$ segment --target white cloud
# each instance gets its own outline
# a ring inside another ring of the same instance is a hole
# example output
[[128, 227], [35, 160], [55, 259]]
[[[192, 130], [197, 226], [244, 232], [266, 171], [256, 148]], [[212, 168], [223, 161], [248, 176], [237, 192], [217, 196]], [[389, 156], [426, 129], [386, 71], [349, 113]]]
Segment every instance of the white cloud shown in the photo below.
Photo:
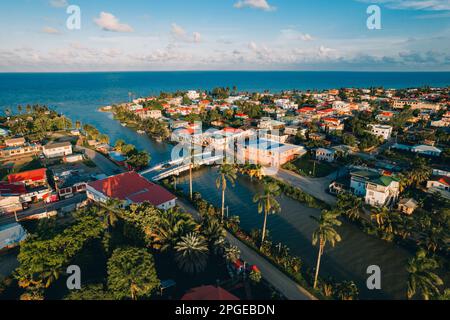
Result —
[[99, 17], [94, 19], [95, 23], [104, 30], [106, 31], [119, 32], [132, 32], [134, 31], [132, 27], [130, 25], [121, 23], [119, 21], [113, 14], [105, 12], [101, 12]]
[[301, 41], [313, 41], [314, 39], [310, 34], [306, 33], [302, 33], [296, 30], [292, 29], [284, 29], [282, 30], [281, 31], [282, 37], [286, 39], [287, 40], [296, 41], [300, 40]]
[[201, 42], [201, 38], [202, 38], [201, 34], [198, 32], [193, 32], [190, 36], [187, 31], [176, 23], [172, 23], [171, 28], [171, 33], [174, 39], [178, 41], [194, 43], [197, 43]]
[[258, 9], [268, 11], [272, 11], [276, 10], [276, 8], [268, 3], [267, 0], [240, 0], [234, 4], [234, 7], [239, 9], [249, 7], [247, 8], [251, 8]]
[[40, 30], [44, 33], [51, 34], [60, 34], [60, 31], [58, 29], [51, 27], [47, 26], [41, 29], [43, 30]]
[[357, 0], [360, 2], [375, 4], [385, 4], [389, 8], [395, 9], [412, 10], [440, 11], [450, 10], [450, 0]]
[[69, 4], [67, 0], [50, 0], [49, 2], [50, 6], [57, 8], [61, 8], [69, 6]]

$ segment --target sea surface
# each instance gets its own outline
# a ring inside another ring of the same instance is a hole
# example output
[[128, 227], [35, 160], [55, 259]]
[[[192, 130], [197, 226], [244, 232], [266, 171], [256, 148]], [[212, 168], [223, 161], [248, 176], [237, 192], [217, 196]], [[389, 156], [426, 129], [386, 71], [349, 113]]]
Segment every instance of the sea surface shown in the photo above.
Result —
[[[128, 128], [122, 127], [118, 122], [113, 120], [111, 114], [98, 112], [98, 107], [128, 101], [130, 92], [137, 97], [168, 91], [195, 89], [211, 89], [217, 86], [236, 86], [243, 91], [278, 91], [294, 89], [298, 90], [381, 86], [388, 88], [407, 88], [427, 85], [437, 87], [450, 85], [450, 73], [415, 73], [319, 72], [141, 72], [119, 73], [104, 73], [0, 74], [0, 114], [7, 108], [17, 112], [17, 105], [36, 104], [45, 104], [73, 119], [96, 126], [100, 131], [109, 135], [113, 143], [120, 138], [134, 144], [140, 149], [146, 149], [151, 155], [153, 164], [170, 159], [172, 146], [165, 143], [159, 143]], [[412, 254], [404, 249], [365, 234], [351, 224], [345, 223], [338, 230], [344, 240], [334, 248], [328, 248], [322, 260], [321, 273], [324, 277], [332, 277], [338, 280], [355, 280], [364, 299], [401, 299], [405, 298], [407, 274], [404, 267]], [[308, 208], [291, 199], [284, 197], [280, 200], [282, 208], [281, 214], [270, 216], [268, 222], [271, 236], [274, 242], [283, 242], [291, 248], [291, 252], [300, 256], [306, 265], [313, 266], [317, 255], [317, 248], [311, 246], [311, 236], [315, 226], [310, 216], [321, 214], [318, 210]], [[246, 229], [261, 228], [262, 218], [252, 200], [254, 194], [261, 191], [261, 184], [243, 177], [238, 179], [235, 187], [227, 189], [226, 199], [230, 215], [240, 215], [242, 226]], [[207, 200], [219, 205], [220, 195], [214, 184], [217, 173], [215, 168], [205, 168], [195, 173], [194, 189], [201, 192]], [[367, 278], [366, 270], [369, 265], [379, 265], [382, 271], [382, 291], [368, 291], [365, 282]], [[186, 177], [179, 180], [179, 187], [187, 190], [188, 182]]]

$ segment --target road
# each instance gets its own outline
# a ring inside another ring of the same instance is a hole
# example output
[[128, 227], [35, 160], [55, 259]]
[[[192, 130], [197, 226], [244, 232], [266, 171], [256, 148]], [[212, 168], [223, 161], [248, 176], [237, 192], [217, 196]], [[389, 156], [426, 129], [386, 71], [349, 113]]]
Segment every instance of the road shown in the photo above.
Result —
[[[318, 300], [313, 296], [309, 292], [287, 276], [254, 250], [236, 238], [231, 233], [227, 232], [226, 239], [230, 244], [239, 248], [241, 252], [241, 258], [248, 263], [258, 266], [264, 279], [266, 280], [289, 300]], [[200, 214], [192, 205], [181, 199], [177, 199], [177, 204], [187, 212], [191, 213], [197, 221], [201, 220]]]
[[336, 172], [328, 176], [323, 178], [314, 178], [304, 177], [297, 174], [293, 172], [280, 168], [274, 178], [300, 189], [316, 198], [321, 200], [330, 205], [335, 205], [337, 200], [335, 197], [327, 193], [328, 188], [331, 182], [335, 180], [337, 176]]
[[[45, 205], [41, 203], [36, 207], [31, 208], [27, 210], [17, 213], [17, 218], [18, 216], [19, 221], [23, 220], [30, 216], [56, 210], [82, 202], [87, 199], [86, 194], [78, 194], [74, 196], [74, 197], [49, 204]], [[0, 225], [4, 225], [16, 222], [14, 214], [9, 214], [5, 215], [0, 215]]]
[[113, 162], [98, 152], [91, 149], [80, 146], [76, 146], [76, 149], [84, 152], [87, 157], [92, 161], [100, 168], [102, 172], [108, 176], [110, 176], [125, 172], [125, 170], [117, 165]]

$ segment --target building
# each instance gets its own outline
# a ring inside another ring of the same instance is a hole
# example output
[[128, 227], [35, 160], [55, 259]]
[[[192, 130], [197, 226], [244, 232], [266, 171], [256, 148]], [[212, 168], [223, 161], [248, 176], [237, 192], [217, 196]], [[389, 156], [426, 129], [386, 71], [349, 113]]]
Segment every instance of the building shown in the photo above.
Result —
[[383, 111], [377, 115], [376, 118], [379, 121], [383, 122], [387, 122], [391, 121], [394, 116], [394, 113], [392, 112], [387, 111]]
[[262, 118], [259, 123], [258, 126], [259, 129], [272, 130], [281, 129], [285, 127], [285, 123], [280, 121], [274, 120], [270, 118], [264, 117], [266, 118]]
[[41, 169], [37, 169], [8, 175], [7, 179], [10, 184], [18, 184], [22, 183], [27, 187], [35, 188], [33, 187], [47, 186], [47, 175], [46, 173], [47, 169], [43, 168]]
[[17, 147], [25, 145], [26, 141], [25, 142], [25, 138], [21, 137], [19, 138], [6, 139], [5, 142], [6, 147]]
[[4, 161], [9, 159], [12, 158], [26, 156], [31, 156], [40, 154], [42, 150], [42, 148], [40, 144], [29, 144], [20, 146], [12, 147], [8, 147], [1, 149], [0, 150], [0, 161]]
[[437, 176], [430, 179], [427, 183], [427, 188], [429, 192], [437, 192], [442, 193], [440, 194], [448, 199], [450, 199], [450, 177], [446, 176]]
[[195, 100], [200, 98], [200, 94], [197, 91], [193, 90], [189, 90], [186, 94], [187, 97], [191, 100]]
[[361, 196], [365, 196], [366, 194], [366, 188], [367, 184], [371, 179], [375, 179], [379, 177], [379, 173], [377, 171], [367, 170], [359, 170], [361, 171], [357, 171], [351, 172], [350, 192], [351, 191], [354, 195]]
[[158, 119], [162, 118], [162, 111], [160, 110], [154, 110], [146, 108], [142, 108], [144, 109], [136, 110], [135, 112], [140, 118], [144, 120], [147, 119]]
[[317, 160], [322, 161], [332, 162], [335, 160], [337, 151], [333, 149], [321, 148], [319, 148], [315, 150], [315, 156]]
[[398, 206], [398, 210], [407, 215], [412, 215], [414, 212], [418, 207], [419, 206], [417, 201], [412, 198], [405, 198], [400, 200]]
[[307, 152], [303, 146], [279, 143], [271, 140], [259, 139], [251, 139], [251, 140], [239, 143], [238, 146], [237, 156], [244, 159], [240, 159], [249, 162], [252, 164], [259, 164], [263, 166], [267, 166], [278, 167], [293, 160], [297, 157], [303, 155]]
[[24, 228], [18, 223], [9, 224], [0, 226], [0, 251], [1, 251], [15, 247], [21, 242], [27, 238], [27, 234]]
[[393, 127], [388, 125], [381, 125], [371, 124], [373, 125], [369, 125], [372, 134], [381, 138], [384, 140], [388, 140], [391, 138], [393, 130]]
[[71, 155], [73, 151], [72, 150], [72, 144], [69, 142], [61, 142], [59, 143], [50, 143], [44, 146], [43, 149], [43, 154], [48, 158], [65, 157], [63, 156]]
[[366, 189], [365, 203], [369, 204], [369, 205], [378, 207], [383, 206], [388, 206], [394, 204], [398, 199], [400, 191], [400, 186], [399, 182], [395, 179], [391, 177], [387, 176], [381, 176], [375, 179], [372, 179], [367, 182]]
[[393, 102], [393, 107], [397, 109], [402, 109], [406, 106], [410, 106], [412, 110], [417, 110], [415, 109], [422, 110], [430, 110], [434, 112], [436, 112], [440, 110], [441, 109], [441, 105], [432, 103], [424, 102], [417, 100], [398, 100], [398, 99]]
[[128, 172], [118, 175], [109, 177], [105, 179], [88, 183], [86, 190], [88, 199], [96, 202], [105, 203], [111, 199], [116, 199], [124, 201], [125, 205], [133, 204], [149, 203], [159, 209], [168, 210], [176, 206], [176, 197], [167, 190], [156, 184], [152, 183], [136, 172]]
[[436, 147], [428, 145], [417, 145], [411, 148], [411, 152], [417, 153], [423, 155], [431, 156], [435, 157], [439, 157], [441, 155], [442, 151], [442, 150]]
[[203, 287], [193, 288], [180, 299], [186, 301], [209, 301], [207, 300], [216, 301], [236, 301], [240, 299], [235, 296], [227, 291], [220, 287], [212, 286], [201, 286]]

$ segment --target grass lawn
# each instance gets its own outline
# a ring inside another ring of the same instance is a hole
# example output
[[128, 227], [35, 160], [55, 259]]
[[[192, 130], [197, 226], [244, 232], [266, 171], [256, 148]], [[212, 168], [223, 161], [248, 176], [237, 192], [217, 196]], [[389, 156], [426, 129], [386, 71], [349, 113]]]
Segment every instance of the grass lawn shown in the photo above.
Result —
[[303, 176], [318, 178], [327, 176], [335, 171], [337, 168], [335, 165], [324, 161], [320, 162], [316, 160], [314, 166], [314, 161], [309, 153], [296, 160], [285, 165], [284, 168], [291, 171], [295, 172]]

